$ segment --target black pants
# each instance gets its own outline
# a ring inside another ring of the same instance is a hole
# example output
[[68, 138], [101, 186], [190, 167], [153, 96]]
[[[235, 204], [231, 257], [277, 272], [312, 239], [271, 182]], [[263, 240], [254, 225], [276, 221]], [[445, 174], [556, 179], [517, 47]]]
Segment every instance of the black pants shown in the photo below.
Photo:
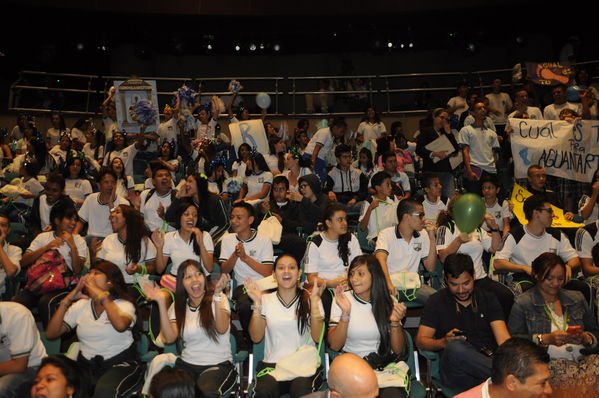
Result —
[[58, 307], [62, 299], [69, 293], [70, 289], [63, 289], [47, 293], [41, 296], [39, 296], [26, 289], [22, 289], [13, 297], [12, 301], [22, 304], [30, 310], [38, 306], [40, 321], [41, 319], [44, 329], [46, 328], [51, 317]]
[[175, 368], [180, 368], [192, 375], [196, 381], [196, 385], [203, 398], [218, 398], [234, 390], [237, 374], [234, 366], [231, 362], [227, 361], [215, 365], [203, 366], [190, 364], [178, 358], [175, 364]]
[[[323, 383], [324, 368], [320, 366], [312, 377], [300, 377], [289, 381], [279, 382], [273, 377], [268, 374], [260, 377], [256, 378], [248, 393], [249, 397], [254, 398], [278, 398], [282, 395], [288, 393], [293, 398], [298, 398], [319, 390]], [[257, 367], [257, 374], [262, 370], [268, 367], [274, 368], [275, 364], [271, 363], [267, 363], [260, 361]]]

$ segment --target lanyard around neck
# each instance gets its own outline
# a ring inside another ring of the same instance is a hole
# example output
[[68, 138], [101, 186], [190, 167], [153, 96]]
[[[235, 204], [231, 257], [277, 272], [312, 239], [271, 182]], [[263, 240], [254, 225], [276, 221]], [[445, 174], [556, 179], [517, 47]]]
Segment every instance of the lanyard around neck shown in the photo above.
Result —
[[564, 310], [563, 312], [563, 324], [560, 328], [560, 326], [557, 322], [557, 320], [553, 317], [552, 312], [552, 310], [546, 305], [548, 304], [544, 304], [544, 309], [546, 313], [549, 317], [551, 321], [551, 322], [558, 330], [562, 330], [565, 331], [567, 327], [567, 314]]

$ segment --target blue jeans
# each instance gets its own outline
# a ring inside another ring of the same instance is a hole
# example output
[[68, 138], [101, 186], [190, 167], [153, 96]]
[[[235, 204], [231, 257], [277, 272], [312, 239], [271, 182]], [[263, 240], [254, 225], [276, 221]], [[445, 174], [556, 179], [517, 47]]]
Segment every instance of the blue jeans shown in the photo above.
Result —
[[492, 359], [483, 354], [474, 346], [466, 341], [460, 340], [453, 340], [448, 343], [443, 352], [440, 365], [441, 379], [442, 383], [453, 390], [455, 392], [460, 393], [480, 384], [491, 376], [492, 366]]

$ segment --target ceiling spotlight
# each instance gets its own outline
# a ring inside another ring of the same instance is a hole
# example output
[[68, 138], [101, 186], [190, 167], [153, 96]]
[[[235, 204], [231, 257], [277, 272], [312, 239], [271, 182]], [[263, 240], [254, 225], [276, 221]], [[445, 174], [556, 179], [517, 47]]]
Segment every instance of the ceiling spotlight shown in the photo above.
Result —
[[275, 52], [276, 51], [280, 51], [280, 44], [276, 43], [278, 44], [274, 44], [273, 48]]
[[410, 42], [408, 45], [409, 48], [413, 48], [414, 46], [413, 42]]
[[401, 43], [400, 46], [401, 49], [404, 49], [405, 48], [405, 44], [403, 43]]
[[251, 51], [255, 51], [257, 48], [256, 44], [255, 43], [251, 43], [249, 46], [249, 50]]
[[474, 53], [476, 50], [476, 46], [473, 42], [469, 42], [466, 47], [466, 50], [471, 53]]
[[212, 50], [213, 48], [212, 44], [208, 43], [210, 44], [207, 44], [206, 48], [209, 50]]
[[234, 47], [235, 51], [240, 51], [241, 48], [237, 43]]
[[259, 46], [260, 50], [264, 50], [265, 46], [264, 42], [261, 42]]
[[387, 46], [388, 48], [392, 48], [393, 47], [393, 43], [390, 41], [388, 41]]
[[83, 43], [82, 42], [78, 42], [77, 44], [76, 42], [76, 49], [79, 51], [83, 51], [85, 47]]

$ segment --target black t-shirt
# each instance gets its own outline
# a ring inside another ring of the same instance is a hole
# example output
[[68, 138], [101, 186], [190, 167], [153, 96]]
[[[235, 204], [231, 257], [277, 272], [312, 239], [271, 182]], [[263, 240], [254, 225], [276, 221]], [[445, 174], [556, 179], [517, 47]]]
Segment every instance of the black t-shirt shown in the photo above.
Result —
[[[494, 350], [497, 346], [495, 338], [491, 328], [490, 323], [497, 320], [504, 320], [502, 309], [495, 295], [475, 288], [472, 303], [467, 307], [458, 304], [447, 287], [429, 297], [421, 317], [421, 324], [436, 329], [434, 339], [439, 339], [443, 337], [451, 330], [455, 328], [466, 332], [467, 340], [477, 348], [486, 347]], [[472, 309], [476, 302], [476, 311]]]

